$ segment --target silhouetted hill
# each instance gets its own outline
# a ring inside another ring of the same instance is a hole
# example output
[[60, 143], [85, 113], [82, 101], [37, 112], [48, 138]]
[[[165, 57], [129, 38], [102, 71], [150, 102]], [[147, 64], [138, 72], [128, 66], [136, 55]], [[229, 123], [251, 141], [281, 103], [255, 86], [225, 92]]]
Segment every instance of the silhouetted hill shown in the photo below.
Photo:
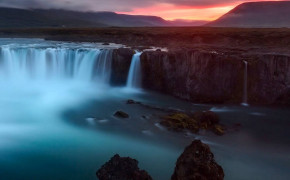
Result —
[[0, 8], [0, 28], [9, 28], [40, 27], [64, 27], [62, 26], [71, 27], [79, 27], [86, 26], [84, 27], [101, 26], [107, 26], [98, 22], [93, 22], [81, 17], [78, 17], [78, 14], [71, 13], [67, 13], [64, 11], [59, 11], [59, 13], [56, 12], [52, 10], [53, 11], [47, 10], [30, 10], [24, 9], [4, 8]]
[[159, 17], [153, 16], [137, 16], [131, 15], [119, 14], [112, 12], [80, 12], [64, 10], [57, 10], [49, 9], [51, 10], [35, 9], [26, 9], [4, 8], [0, 8], [0, 28], [15, 28], [38, 27], [96, 27], [117, 26], [128, 27], [159, 26], [173, 26], [174, 24]]
[[290, 1], [269, 1], [267, 2], [254, 2], [244, 3], [238, 6], [220, 18], [210, 23], [206, 24], [206, 26], [221, 27], [290, 27]]

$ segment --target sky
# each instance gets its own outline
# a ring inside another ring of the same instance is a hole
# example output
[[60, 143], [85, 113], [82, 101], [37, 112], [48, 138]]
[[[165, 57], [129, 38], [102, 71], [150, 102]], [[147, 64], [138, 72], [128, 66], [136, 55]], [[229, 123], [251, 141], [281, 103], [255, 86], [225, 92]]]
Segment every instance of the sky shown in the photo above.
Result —
[[[159, 16], [167, 20], [181, 19], [196, 20], [214, 20], [218, 18], [232, 9], [236, 6], [242, 3], [246, 2], [250, 2], [252, 0], [0, 0], [0, 6], [10, 7], [25, 8], [43, 8], [48, 9], [50, 8], [65, 9], [81, 11], [113, 11], [119, 13], [137, 15], [150, 15]], [[253, 0], [256, 1], [268, 1], [266, 0]]]

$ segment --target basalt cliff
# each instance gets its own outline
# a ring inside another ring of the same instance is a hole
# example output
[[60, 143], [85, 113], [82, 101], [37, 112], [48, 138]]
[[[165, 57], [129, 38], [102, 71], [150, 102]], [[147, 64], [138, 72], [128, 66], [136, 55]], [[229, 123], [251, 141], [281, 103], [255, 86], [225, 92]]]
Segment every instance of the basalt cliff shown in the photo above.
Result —
[[[290, 56], [267, 53], [249, 53], [245, 54], [232, 52], [225, 52], [207, 50], [193, 49], [181, 49], [179, 50], [171, 50], [167, 52], [161, 51], [145, 51], [141, 56], [142, 85], [145, 89], [157, 91], [178, 97], [187, 100], [198, 103], [242, 103], [246, 95], [247, 103], [254, 104], [278, 104], [289, 105], [290, 83]], [[133, 55], [132, 51], [124, 49], [120, 49], [115, 51], [113, 59], [113, 72], [112, 81], [116, 84], [123, 84], [130, 64], [130, 59]]]

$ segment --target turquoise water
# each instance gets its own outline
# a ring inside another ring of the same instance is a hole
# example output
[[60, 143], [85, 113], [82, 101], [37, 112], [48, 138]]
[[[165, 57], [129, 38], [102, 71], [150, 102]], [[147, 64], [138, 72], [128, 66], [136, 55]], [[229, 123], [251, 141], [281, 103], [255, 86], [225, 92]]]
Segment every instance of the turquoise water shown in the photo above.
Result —
[[[0, 85], [0, 178], [6, 180], [49, 180], [53, 179], [88, 180], [96, 179], [95, 172], [116, 153], [122, 156], [129, 156], [138, 160], [141, 169], [145, 169], [156, 180], [165, 180], [169, 179], [174, 170], [175, 162], [184, 149], [193, 139], [197, 138], [210, 145], [217, 161], [225, 170], [225, 179], [231, 180], [258, 179], [289, 179], [290, 156], [289, 121], [290, 113], [289, 108], [263, 107], [243, 107], [235, 105], [210, 105], [194, 104], [156, 93], [145, 91], [135, 91], [131, 89], [111, 87], [107, 84], [93, 83], [72, 78], [63, 78], [45, 79], [43, 75], [42, 79], [27, 78], [22, 79], [14, 78], [9, 81], [1, 76]], [[221, 118], [221, 122], [229, 127], [229, 132], [224, 136], [218, 137], [209, 132], [202, 132], [198, 135], [169, 132], [158, 125], [159, 117], [165, 113], [137, 105], [126, 105], [126, 99], [134, 99], [153, 106], [191, 111], [204, 110], [211, 110], [217, 112]], [[90, 50], [97, 45], [89, 44], [59, 44], [37, 40], [35, 41], [26, 40], [21, 40], [20, 46], [42, 47], [42, 51], [48, 46], [54, 50], [66, 48], [75, 49], [86, 47]], [[130, 114], [130, 119], [117, 119], [113, 115], [117, 110], [122, 110]], [[1, 40], [0, 45], [6, 45], [10, 43], [9, 48], [20, 48], [14, 43], [20, 40]], [[66, 68], [51, 71], [55, 75]], [[87, 64], [84, 64], [81, 72], [86, 73]], [[233, 127], [235, 123], [239, 123], [243, 126], [237, 128]], [[78, 77], [86, 77], [80, 73]], [[104, 79], [108, 78], [104, 73]], [[33, 56], [37, 60], [38, 56]]]
[[[0, 152], [1, 156], [0, 160], [1, 168], [0, 174], [2, 179], [89, 179], [96, 179], [95, 175], [95, 171], [112, 156], [117, 153], [123, 156], [130, 156], [136, 158], [140, 161], [140, 166], [152, 172], [152, 175], [160, 179], [168, 178], [171, 175], [159, 173], [163, 171], [173, 171], [174, 163], [180, 152], [178, 149], [170, 148], [164, 145], [136, 138], [133, 136], [110, 133], [96, 130], [92, 131], [81, 127], [75, 126], [67, 122], [62, 116], [62, 112], [70, 108], [79, 108], [85, 105], [86, 100], [88, 101], [86, 94], [98, 100], [100, 94], [88, 91], [80, 91], [72, 87], [68, 89], [60, 89], [59, 87], [57, 92], [52, 92], [54, 88], [39, 91], [35, 91], [36, 87], [32, 87], [31, 91], [19, 93], [19, 89], [14, 91], [4, 92], [2, 86], [1, 91], [2, 97], [0, 98], [1, 106], [0, 114], [3, 116], [0, 123]], [[80, 119], [91, 126], [95, 126], [85, 119]], [[153, 167], [151, 163], [156, 164]], [[160, 171], [158, 174], [156, 170]]]

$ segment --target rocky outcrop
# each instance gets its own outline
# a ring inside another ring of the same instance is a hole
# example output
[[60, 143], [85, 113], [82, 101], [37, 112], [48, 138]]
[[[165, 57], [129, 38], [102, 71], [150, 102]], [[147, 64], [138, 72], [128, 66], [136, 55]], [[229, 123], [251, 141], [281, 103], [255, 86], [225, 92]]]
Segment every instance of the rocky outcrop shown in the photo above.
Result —
[[109, 161], [105, 164], [98, 170], [96, 174], [99, 179], [100, 180], [152, 180], [151, 176], [145, 171], [138, 168], [138, 161], [134, 159], [132, 159], [128, 157], [121, 157], [117, 154], [113, 157], [112, 157], [110, 161]]
[[205, 180], [209, 179], [214, 180], [223, 180], [224, 178], [224, 173], [222, 167], [215, 162], [213, 153], [210, 150], [209, 146], [205, 144], [204, 144], [199, 140], [194, 140], [190, 146], [186, 147], [184, 151], [178, 159], [176, 163], [176, 165], [174, 173], [171, 178], [171, 180]]
[[113, 51], [112, 68], [111, 80], [111, 84], [117, 86], [121, 86], [126, 84], [127, 79], [129, 70], [131, 63], [132, 58], [135, 52], [131, 49], [127, 48], [120, 48]]
[[243, 62], [246, 59], [248, 63], [248, 103], [265, 104], [269, 104], [283, 100], [283, 104], [287, 104], [284, 100], [288, 93], [290, 88], [290, 57], [285, 55], [261, 55], [257, 54], [245, 55], [232, 53], [221, 53], [198, 50], [178, 50], [167, 52], [144, 52], [141, 57], [142, 70], [143, 74], [143, 87], [149, 89], [154, 90], [173, 95], [177, 97], [195, 102], [206, 103], [241, 103], [243, 99], [244, 89], [244, 72], [245, 66]]

